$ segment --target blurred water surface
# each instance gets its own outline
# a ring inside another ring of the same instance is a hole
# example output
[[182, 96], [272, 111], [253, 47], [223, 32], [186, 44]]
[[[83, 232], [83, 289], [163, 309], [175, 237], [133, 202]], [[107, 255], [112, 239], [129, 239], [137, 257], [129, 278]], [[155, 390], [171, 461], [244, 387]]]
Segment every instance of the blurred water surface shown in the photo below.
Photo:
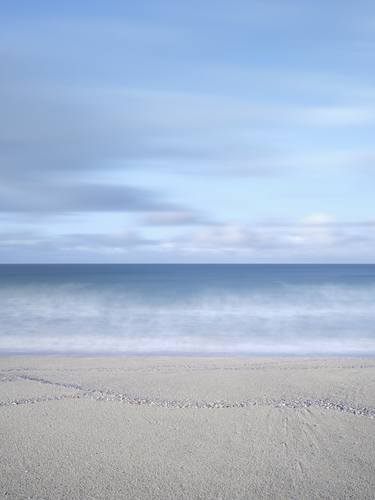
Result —
[[375, 351], [375, 265], [107, 265], [0, 265], [0, 353], [152, 354], [344, 354], [373, 355]]

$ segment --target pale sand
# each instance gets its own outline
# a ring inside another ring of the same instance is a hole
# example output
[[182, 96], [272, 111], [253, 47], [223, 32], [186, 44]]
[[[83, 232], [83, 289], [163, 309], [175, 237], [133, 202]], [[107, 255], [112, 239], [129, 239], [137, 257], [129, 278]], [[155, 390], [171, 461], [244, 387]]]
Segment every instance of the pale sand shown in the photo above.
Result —
[[164, 358], [66, 358], [2, 357], [0, 361], [0, 498], [73, 499], [181, 499], [263, 499], [312, 499], [375, 498], [375, 359], [358, 359]]

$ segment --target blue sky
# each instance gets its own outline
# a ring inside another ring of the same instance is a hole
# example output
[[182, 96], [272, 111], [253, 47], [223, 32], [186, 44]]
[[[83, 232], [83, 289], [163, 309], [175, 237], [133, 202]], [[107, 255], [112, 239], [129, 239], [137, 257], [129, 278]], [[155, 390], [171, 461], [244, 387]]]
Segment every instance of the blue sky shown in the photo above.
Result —
[[374, 262], [375, 234], [374, 186], [375, 176], [374, 126], [375, 122], [375, 3], [368, 1], [297, 1], [115, 2], [86, 1], [44, 2], [14, 1], [2, 6], [0, 41], [0, 110], [0, 262]]

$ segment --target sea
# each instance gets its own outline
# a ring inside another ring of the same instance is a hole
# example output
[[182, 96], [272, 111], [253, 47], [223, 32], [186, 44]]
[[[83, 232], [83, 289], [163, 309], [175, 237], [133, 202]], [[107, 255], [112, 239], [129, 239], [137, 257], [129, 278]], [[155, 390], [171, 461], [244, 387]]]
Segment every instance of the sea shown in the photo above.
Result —
[[125, 264], [61, 264], [0, 265], [0, 354], [138, 355], [319, 355], [323, 356], [340, 355], [366, 356], [375, 354], [375, 265], [287, 265]]

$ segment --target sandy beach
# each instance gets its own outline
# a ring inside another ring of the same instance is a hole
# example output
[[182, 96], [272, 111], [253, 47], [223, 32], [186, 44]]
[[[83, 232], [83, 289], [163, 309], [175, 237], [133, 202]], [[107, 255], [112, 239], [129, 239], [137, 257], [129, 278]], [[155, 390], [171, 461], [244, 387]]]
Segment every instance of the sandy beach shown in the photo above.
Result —
[[375, 359], [197, 358], [121, 358], [1, 357], [0, 362], [0, 497], [10, 499], [153, 499], [244, 499], [252, 498], [313, 499], [374, 498], [375, 486]]

